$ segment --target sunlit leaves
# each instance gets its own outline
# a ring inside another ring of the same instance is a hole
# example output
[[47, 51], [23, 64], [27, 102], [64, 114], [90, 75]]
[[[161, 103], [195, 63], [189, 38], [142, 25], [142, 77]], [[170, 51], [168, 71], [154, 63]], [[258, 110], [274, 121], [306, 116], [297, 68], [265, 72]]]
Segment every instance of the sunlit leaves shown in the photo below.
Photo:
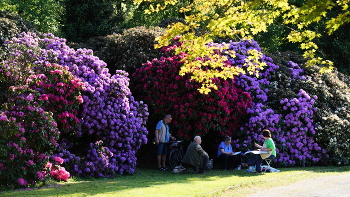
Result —
[[[211, 48], [206, 47], [206, 42], [209, 42], [218, 36], [235, 39], [251, 39], [260, 32], [266, 32], [268, 27], [276, 22], [289, 28], [291, 31], [287, 38], [291, 42], [300, 43], [300, 48], [305, 51], [304, 57], [308, 58], [308, 65], [319, 64], [331, 65], [331, 61], [325, 61], [315, 56], [318, 46], [312, 41], [321, 35], [307, 28], [312, 25], [327, 17], [327, 13], [332, 9], [340, 6], [344, 12], [335, 17], [328, 20], [327, 25], [328, 32], [331, 33], [337, 29], [343, 24], [350, 21], [348, 4], [349, 0], [342, 0], [335, 2], [331, 0], [311, 1], [307, 1], [300, 6], [291, 3], [287, 0], [256, 0], [250, 1], [228, 0], [193, 0], [191, 4], [178, 10], [185, 15], [185, 24], [179, 23], [174, 25], [169, 28], [166, 34], [158, 39], [159, 43], [158, 47], [169, 45], [169, 40], [177, 36], [182, 36], [181, 41], [186, 41], [182, 46], [177, 49], [177, 54], [184, 52], [189, 55], [184, 57], [183, 62], [185, 63], [179, 74], [192, 73], [194, 79], [203, 83], [203, 93], [206, 86], [211, 87], [210, 77], [224, 77], [232, 78], [240, 71], [236, 70], [225, 70], [226, 76], [216, 70], [219, 67], [225, 67], [224, 59], [220, 59], [214, 58], [205, 62], [198, 62], [194, 57], [206, 57]], [[135, 0], [135, 4], [145, 1], [154, 3], [147, 12], [156, 11], [159, 9], [166, 9], [166, 5], [176, 2], [177, 1], [163, 0], [155, 2], [152, 0]], [[202, 65], [214, 65], [203, 73], [195, 69], [201, 68]], [[264, 66], [256, 62], [252, 63], [248, 62], [247, 67], [253, 66], [251, 70], [255, 70], [255, 63], [261, 67]], [[162, 5], [158, 5], [161, 1]], [[253, 55], [252, 59], [256, 59]]]

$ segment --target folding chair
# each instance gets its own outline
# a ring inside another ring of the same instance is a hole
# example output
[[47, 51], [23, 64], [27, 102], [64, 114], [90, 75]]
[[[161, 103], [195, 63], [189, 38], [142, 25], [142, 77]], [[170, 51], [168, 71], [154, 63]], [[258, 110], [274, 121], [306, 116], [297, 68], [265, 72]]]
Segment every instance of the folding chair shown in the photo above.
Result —
[[262, 172], [267, 172], [269, 169], [269, 172], [273, 172], [271, 170], [270, 163], [273, 161], [270, 159], [264, 159], [265, 163], [266, 161], [267, 167], [264, 169], [262, 169]]

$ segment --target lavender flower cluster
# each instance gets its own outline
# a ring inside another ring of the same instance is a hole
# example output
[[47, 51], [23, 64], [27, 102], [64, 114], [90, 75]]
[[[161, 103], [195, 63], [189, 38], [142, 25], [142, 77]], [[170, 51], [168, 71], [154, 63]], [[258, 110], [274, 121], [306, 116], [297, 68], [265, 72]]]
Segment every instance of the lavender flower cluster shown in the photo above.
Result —
[[[276, 72], [279, 67], [273, 63], [271, 58], [262, 55], [261, 60], [268, 64], [263, 70], [259, 71], [260, 75], [257, 79], [256, 75], [242, 74], [236, 78], [236, 83], [244, 90], [250, 93], [253, 100], [252, 107], [247, 109], [250, 119], [239, 129], [247, 136], [233, 141], [237, 148], [243, 149], [247, 150], [253, 148], [254, 142], [262, 143], [261, 130], [266, 128], [271, 131], [277, 147], [278, 156], [275, 161], [280, 165], [287, 166], [300, 165], [304, 166], [308, 164], [319, 162], [322, 157], [327, 152], [316, 143], [314, 138], [316, 133], [313, 122], [313, 115], [316, 110], [314, 103], [318, 96], [311, 96], [301, 88], [294, 98], [284, 98], [278, 103], [272, 103], [267, 94], [270, 88], [277, 88], [277, 81], [270, 81], [272, 74]], [[240, 66], [244, 63], [245, 55], [248, 49], [255, 49], [260, 51], [258, 44], [254, 41], [245, 41], [241, 42], [231, 42], [228, 50], [232, 50], [236, 51], [235, 58], [229, 57], [230, 62]], [[307, 80], [303, 73], [303, 69], [293, 62], [289, 62], [289, 66], [290, 80]]]
[[[35, 59], [34, 64], [41, 64], [56, 63], [64, 67], [68, 67], [69, 71], [84, 83], [84, 87], [82, 93], [83, 99], [78, 116], [80, 120], [80, 124], [75, 133], [66, 136], [62, 135], [59, 144], [59, 152], [53, 156], [64, 157], [66, 168], [72, 175], [77, 175], [99, 177], [112, 177], [117, 174], [134, 173], [137, 159], [135, 155], [141, 145], [147, 143], [147, 136], [148, 132], [145, 126], [148, 116], [148, 110], [147, 105], [142, 102], [135, 101], [128, 87], [129, 83], [128, 74], [123, 71], [117, 71], [114, 75], [110, 74], [106, 67], [106, 63], [98, 59], [91, 50], [83, 49], [74, 50], [66, 45], [65, 40], [55, 37], [51, 34], [46, 34], [39, 36], [33, 33], [21, 33], [18, 38], [12, 41], [19, 44], [23, 43], [34, 46], [40, 46], [40, 52], [31, 54], [31, 58]], [[99, 144], [90, 146], [89, 144], [95, 144]]]

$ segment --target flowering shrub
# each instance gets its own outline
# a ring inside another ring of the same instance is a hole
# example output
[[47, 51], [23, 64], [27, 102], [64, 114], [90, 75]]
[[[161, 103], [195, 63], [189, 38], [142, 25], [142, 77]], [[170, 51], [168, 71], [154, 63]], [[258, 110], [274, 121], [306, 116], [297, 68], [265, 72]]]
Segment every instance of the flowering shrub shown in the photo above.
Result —
[[64, 169], [66, 168], [59, 166], [65, 161], [62, 158], [58, 157], [53, 157], [51, 158], [52, 162], [48, 162], [46, 166], [45, 167], [50, 171], [50, 175], [55, 179], [59, 181], [67, 181], [70, 176], [70, 174], [69, 172]]
[[42, 74], [32, 75], [27, 79], [27, 83], [29, 84], [31, 89], [37, 90], [43, 94], [40, 97], [41, 100], [47, 100], [48, 104], [44, 106], [45, 110], [53, 113], [54, 117], [58, 124], [58, 127], [61, 133], [69, 134], [73, 134], [76, 130], [80, 121], [77, 116], [79, 109], [79, 104], [83, 103], [83, 99], [80, 93], [83, 87], [83, 83], [81, 83], [81, 80], [77, 78], [68, 71], [68, 67], [63, 67], [56, 64], [51, 64], [47, 63], [42, 69]]
[[[294, 89], [288, 88], [293, 84], [297, 84], [307, 80], [303, 70], [297, 64], [290, 62], [282, 68], [274, 64], [272, 59], [264, 55], [259, 58], [266, 66], [256, 74], [255, 70], [250, 70], [245, 66], [250, 50], [254, 49], [260, 52], [261, 50], [256, 42], [251, 40], [244, 40], [240, 42], [230, 42], [227, 49], [222, 54], [228, 57], [228, 66], [235, 66], [245, 69], [246, 73], [238, 76], [234, 81], [216, 80], [219, 89], [205, 97], [194, 90], [199, 86], [192, 82], [188, 76], [178, 76], [179, 68], [182, 64], [178, 56], [168, 56], [148, 62], [134, 74], [135, 79], [140, 79], [136, 87], [143, 92], [143, 100], [153, 104], [155, 113], [164, 114], [170, 112], [174, 115], [173, 126], [179, 133], [181, 137], [187, 138], [195, 134], [206, 134], [210, 131], [214, 131], [221, 135], [232, 135], [235, 148], [243, 151], [253, 148], [254, 142], [262, 143], [261, 130], [266, 128], [271, 130], [277, 147], [278, 156], [275, 162], [282, 166], [304, 165], [311, 165], [325, 160], [328, 156], [325, 149], [320, 147], [315, 139], [316, 135], [314, 116], [316, 111], [315, 103], [318, 96], [311, 96], [299, 86]], [[245, 121], [239, 130], [232, 126], [226, 126], [226, 119], [217, 119], [226, 115], [230, 116], [229, 122], [236, 126]], [[284, 85], [288, 87], [284, 89], [277, 79], [282, 76], [287, 79]], [[163, 49], [166, 53], [171, 54], [171, 50], [177, 48], [176, 44]], [[238, 101], [243, 94], [245, 98], [251, 98], [252, 103]], [[233, 99], [226, 103], [219, 98]], [[247, 113], [246, 119], [238, 118]], [[193, 108], [197, 103], [201, 103], [198, 108]], [[229, 112], [224, 106], [234, 110]], [[226, 93], [225, 88], [232, 92]], [[235, 98], [235, 94], [240, 96]]]
[[[17, 112], [9, 112], [9, 104], [3, 105], [3, 110], [6, 117], [18, 116], [8, 132], [2, 134], [2, 142], [12, 141], [17, 144], [12, 138], [21, 139], [22, 128], [27, 133], [39, 133], [45, 137], [38, 135], [32, 136], [33, 140], [24, 141], [22, 146], [38, 147], [35, 153], [42, 156], [41, 163], [23, 162], [41, 169], [36, 171], [16, 173], [20, 170], [27, 170], [27, 168], [9, 168], [6, 162], [1, 165], [7, 172], [17, 174], [21, 178], [15, 180], [23, 186], [31, 185], [37, 180], [41, 180], [48, 175], [42, 172], [50, 155], [63, 159], [65, 167], [46, 168], [55, 179], [66, 180], [71, 174], [85, 176], [112, 177], [118, 174], [133, 173], [136, 166], [136, 152], [141, 145], [147, 142], [145, 125], [148, 116], [147, 105], [134, 100], [128, 87], [127, 73], [118, 70], [115, 75], [111, 75], [105, 67], [105, 63], [101, 61], [88, 50], [75, 50], [68, 47], [63, 39], [56, 38], [51, 34], [38, 35], [31, 33], [22, 33], [19, 37], [13, 39], [7, 43], [10, 53], [6, 61], [1, 64], [0, 80], [6, 87], [10, 87], [14, 90], [25, 90], [30, 93], [7, 94], [7, 98], [16, 105], [20, 103], [18, 97], [30, 99], [31, 103], [19, 108]], [[35, 120], [48, 121], [54, 125], [55, 130], [51, 131], [52, 127]], [[6, 155], [11, 162], [18, 155]], [[23, 174], [34, 174], [36, 178], [20, 176]], [[98, 142], [98, 147], [89, 147], [90, 143], [94, 144]], [[28, 113], [24, 110], [37, 112], [39, 114]], [[47, 142], [51, 147], [42, 148]], [[55, 137], [47, 132], [56, 132]], [[13, 120], [8, 117], [3, 120]], [[99, 165], [95, 161], [103, 162]], [[56, 154], [51, 155], [54, 149]], [[28, 126], [24, 122], [28, 123], [30, 127], [23, 127]], [[97, 149], [98, 154], [94, 154]], [[58, 140], [59, 133], [61, 138]]]
[[[75, 111], [58, 111], [57, 117], [60, 118], [66, 117], [74, 123], [81, 121], [76, 130], [75, 137], [69, 137], [61, 136], [60, 144], [57, 155], [65, 159], [66, 168], [71, 174], [87, 176], [113, 176], [116, 174], [133, 173], [136, 166], [136, 158], [135, 154], [141, 145], [147, 142], [146, 134], [148, 133], [145, 126], [148, 115], [147, 106], [141, 102], [136, 102], [132, 96], [128, 87], [129, 83], [126, 72], [122, 71], [117, 71], [113, 76], [109, 73], [105, 63], [92, 55], [92, 50], [81, 49], [75, 50], [68, 47], [65, 43], [64, 39], [57, 38], [50, 34], [45, 35], [41, 37], [31, 33], [22, 33], [17, 40], [16, 38], [13, 42], [19, 45], [25, 44], [31, 46], [40, 46], [40, 52], [33, 55], [36, 59], [35, 64], [59, 64], [60, 66], [68, 68], [69, 72], [79, 79], [84, 85], [82, 93], [82, 98], [75, 94], [68, 95], [74, 97], [78, 103], [84, 101], [80, 106], [80, 110], [77, 115], [80, 120], [75, 119]], [[112, 154], [107, 156], [111, 165], [103, 167], [108, 168], [108, 174], [104, 168], [97, 168], [91, 165], [98, 157], [87, 157], [89, 144], [98, 142], [102, 140], [105, 147], [108, 147]], [[58, 82], [58, 88], [54, 94], [58, 94], [65, 91]], [[73, 82], [65, 90], [71, 89], [77, 85], [78, 81]], [[86, 160], [76, 159], [77, 155], [83, 155]], [[71, 170], [68, 166], [75, 167]], [[69, 122], [70, 126], [75, 125]], [[61, 121], [59, 123], [67, 124]], [[75, 147], [79, 144], [79, 148]]]
[[2, 34], [0, 38], [0, 61], [4, 60], [5, 56], [8, 52], [4, 43], [6, 41], [18, 36], [21, 32], [28, 31], [35, 31], [34, 25], [29, 22], [29, 21], [22, 18], [17, 14], [13, 12], [9, 11], [0, 11], [0, 27]]
[[172, 128], [181, 137], [187, 139], [196, 134], [201, 135], [213, 131], [222, 136], [229, 135], [240, 126], [242, 118], [246, 113], [246, 108], [251, 105], [251, 100], [250, 95], [237, 87], [233, 80], [213, 79], [219, 89], [211, 91], [208, 95], [198, 93], [198, 90], [202, 85], [192, 80], [189, 75], [181, 76], [178, 75], [180, 67], [184, 64], [180, 60], [182, 54], [175, 56], [171, 56], [172, 50], [182, 43], [175, 43], [175, 45], [163, 48], [164, 53], [164, 57], [147, 62], [133, 74], [133, 79], [135, 79], [136, 87], [141, 93], [141, 98], [146, 102], [152, 105], [155, 115], [161, 116], [170, 112], [174, 118]]
[[[247, 110], [250, 116], [249, 120], [240, 130], [248, 135], [242, 139], [235, 140], [237, 148], [248, 149], [253, 147], [254, 142], [263, 142], [261, 135], [261, 130], [267, 128], [272, 132], [273, 138], [276, 144], [278, 153], [277, 157], [274, 161], [277, 165], [286, 166], [301, 165], [299, 166], [311, 165], [316, 163], [327, 157], [325, 149], [322, 149], [315, 140], [316, 134], [314, 126], [314, 114], [316, 110], [315, 103], [317, 96], [311, 96], [299, 86], [293, 89], [288, 87], [295, 87], [290, 84], [297, 84], [301, 81], [306, 81], [307, 77], [303, 75], [304, 71], [298, 65], [290, 61], [282, 67], [277, 66], [269, 63], [267, 69], [263, 72], [259, 78], [250, 75], [243, 75], [238, 78], [237, 82], [244, 89], [252, 94], [253, 102], [253, 107]], [[281, 81], [281, 76], [286, 79], [283, 84]]]
[[[282, 76], [274, 76], [274, 81], [279, 81], [278, 86], [282, 86], [287, 87], [289, 91], [285, 91], [285, 87], [283, 91], [278, 91], [271, 89], [270, 97], [275, 98], [273, 94], [285, 96], [292, 92], [302, 88], [311, 95], [318, 95], [313, 106], [317, 108], [317, 110], [313, 115], [313, 122], [316, 133], [314, 140], [323, 148], [321, 156], [320, 156], [322, 164], [333, 165], [348, 165], [350, 160], [349, 141], [349, 136], [350, 126], [349, 117], [347, 112], [349, 109], [348, 104], [350, 101], [348, 95], [350, 83], [350, 78], [335, 69], [333, 73], [320, 73], [321, 68], [315, 65], [308, 67], [303, 66], [305, 60], [301, 55], [288, 51], [290, 52], [270, 54], [280, 66], [280, 69], [275, 73], [279, 73]], [[303, 74], [308, 80], [289, 80], [288, 76], [284, 74], [288, 69], [287, 64], [290, 60], [299, 64], [303, 71]]]
[[56, 123], [51, 112], [45, 112], [42, 106], [48, 101], [40, 100], [40, 94], [26, 87], [22, 87], [11, 87], [11, 99], [2, 105], [3, 112], [0, 116], [0, 127], [1, 131], [0, 138], [0, 167], [1, 171], [0, 176], [0, 184], [10, 188], [31, 186], [38, 182], [46, 180], [48, 177], [44, 168], [49, 156], [56, 147], [59, 134]]

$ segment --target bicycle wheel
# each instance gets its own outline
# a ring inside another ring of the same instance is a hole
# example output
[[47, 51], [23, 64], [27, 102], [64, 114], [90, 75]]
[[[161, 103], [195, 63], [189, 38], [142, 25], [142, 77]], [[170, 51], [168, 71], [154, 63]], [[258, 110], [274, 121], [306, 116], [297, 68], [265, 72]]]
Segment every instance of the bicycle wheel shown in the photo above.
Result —
[[183, 155], [182, 155], [180, 150], [178, 149], [172, 149], [169, 154], [169, 165], [172, 171], [176, 166], [178, 166], [182, 164], [182, 161]]

